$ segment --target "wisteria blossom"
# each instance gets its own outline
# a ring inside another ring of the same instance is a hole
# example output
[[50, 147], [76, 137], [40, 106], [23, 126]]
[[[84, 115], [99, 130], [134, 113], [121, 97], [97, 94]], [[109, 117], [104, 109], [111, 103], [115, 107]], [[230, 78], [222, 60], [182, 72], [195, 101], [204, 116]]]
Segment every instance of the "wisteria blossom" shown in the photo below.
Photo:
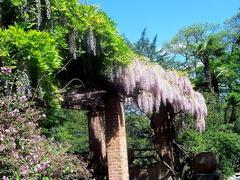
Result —
[[130, 65], [121, 67], [115, 72], [113, 79], [114, 83], [117, 87], [123, 91], [122, 93], [129, 97], [133, 97], [142, 111], [147, 114], [151, 114], [159, 111], [162, 102], [165, 106], [168, 102], [172, 105], [175, 111], [182, 111], [188, 113], [192, 113], [197, 119], [197, 128], [201, 131], [203, 131], [205, 127], [205, 123], [204, 119], [207, 114], [207, 109], [204, 98], [199, 92], [194, 91], [190, 81], [187, 77], [178, 75], [176, 71], [166, 71], [160, 66], [158, 64], [148, 63], [146, 61], [135, 59]]

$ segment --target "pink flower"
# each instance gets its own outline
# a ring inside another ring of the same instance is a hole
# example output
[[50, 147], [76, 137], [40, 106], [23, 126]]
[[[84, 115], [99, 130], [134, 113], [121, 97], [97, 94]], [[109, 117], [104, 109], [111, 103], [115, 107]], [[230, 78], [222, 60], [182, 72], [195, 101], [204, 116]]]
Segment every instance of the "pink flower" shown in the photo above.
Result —
[[22, 121], [23, 120], [23, 116], [22, 118], [19, 114], [19, 116], [17, 116], [17, 121]]
[[1, 67], [0, 70], [3, 74], [9, 74], [13, 71], [11, 70], [13, 69], [5, 67]]
[[27, 97], [26, 96], [22, 96], [19, 98], [20, 102], [26, 102], [27, 101]]
[[19, 111], [19, 109], [14, 109], [14, 110], [10, 112], [11, 116], [15, 117], [16, 115]]
[[11, 131], [9, 129], [5, 129], [5, 132], [8, 133]]
[[21, 169], [22, 172], [20, 173], [24, 176], [27, 176], [28, 174], [29, 169], [27, 165], [26, 166], [22, 166]]
[[8, 177], [4, 175], [2, 178], [2, 180], [9, 180], [9, 178]]
[[36, 172], [41, 173], [39, 172], [43, 172], [49, 167], [49, 163], [51, 162], [47, 161], [41, 164], [37, 164], [37, 167], [35, 169]]

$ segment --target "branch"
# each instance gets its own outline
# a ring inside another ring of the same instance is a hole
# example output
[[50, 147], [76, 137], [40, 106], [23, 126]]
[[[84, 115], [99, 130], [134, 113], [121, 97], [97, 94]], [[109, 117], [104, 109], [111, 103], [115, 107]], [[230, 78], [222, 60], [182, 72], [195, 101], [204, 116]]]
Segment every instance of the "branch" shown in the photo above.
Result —
[[175, 179], [174, 177], [178, 177], [177, 172], [164, 160], [161, 154], [161, 153], [158, 152], [158, 149], [156, 145], [155, 146], [156, 152], [157, 152], [160, 159], [162, 163], [168, 170], [167, 174], [165, 175], [168, 176], [166, 175], [170, 173], [171, 173], [173, 177], [172, 178]]
[[72, 57], [59, 71], [54, 74], [54, 76], [55, 76], [65, 69], [68, 64], [74, 59]]
[[61, 91], [65, 89], [67, 87], [74, 81], [79, 81], [85, 89], [85, 86], [83, 82], [78, 78], [75, 78], [71, 80], [62, 88], [58, 90]]

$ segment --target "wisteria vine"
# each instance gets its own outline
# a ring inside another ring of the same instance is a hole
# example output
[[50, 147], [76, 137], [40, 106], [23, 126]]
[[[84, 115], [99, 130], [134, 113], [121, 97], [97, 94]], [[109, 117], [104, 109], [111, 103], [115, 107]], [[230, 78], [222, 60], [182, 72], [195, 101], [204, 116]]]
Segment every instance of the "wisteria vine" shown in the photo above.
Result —
[[129, 65], [120, 67], [114, 72], [112, 80], [115, 85], [122, 91], [122, 93], [129, 97], [133, 97], [135, 101], [139, 107], [144, 113], [148, 114], [152, 114], [159, 111], [160, 105], [170, 103], [173, 107], [175, 111], [182, 111], [186, 113], [191, 113], [197, 118], [197, 122], [196, 126], [202, 132], [205, 128], [205, 118], [207, 114], [207, 109], [204, 98], [199, 92], [194, 91], [190, 81], [187, 77], [183, 76], [179, 76], [175, 71], [165, 71], [160, 65], [146, 62], [146, 61], [136, 59]]

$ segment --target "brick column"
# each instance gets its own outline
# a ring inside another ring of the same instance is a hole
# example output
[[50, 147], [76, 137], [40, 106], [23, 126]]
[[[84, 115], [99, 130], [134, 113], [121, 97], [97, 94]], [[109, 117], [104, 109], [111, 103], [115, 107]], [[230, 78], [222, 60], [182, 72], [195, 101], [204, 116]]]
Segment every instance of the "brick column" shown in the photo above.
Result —
[[123, 103], [120, 97], [116, 96], [109, 96], [106, 98], [105, 105], [105, 109], [106, 131], [106, 141], [107, 149], [108, 171], [108, 176], [109, 180], [128, 180], [129, 178], [128, 167], [127, 146], [126, 138], [125, 117], [124, 112]]
[[89, 139], [90, 159], [91, 157], [90, 163], [90, 167], [93, 168], [94, 172], [94, 174], [98, 177], [104, 177], [106, 174], [105, 169], [106, 157], [106, 153], [105, 134], [105, 124], [102, 111], [90, 111], [88, 114], [88, 121], [89, 135]]

